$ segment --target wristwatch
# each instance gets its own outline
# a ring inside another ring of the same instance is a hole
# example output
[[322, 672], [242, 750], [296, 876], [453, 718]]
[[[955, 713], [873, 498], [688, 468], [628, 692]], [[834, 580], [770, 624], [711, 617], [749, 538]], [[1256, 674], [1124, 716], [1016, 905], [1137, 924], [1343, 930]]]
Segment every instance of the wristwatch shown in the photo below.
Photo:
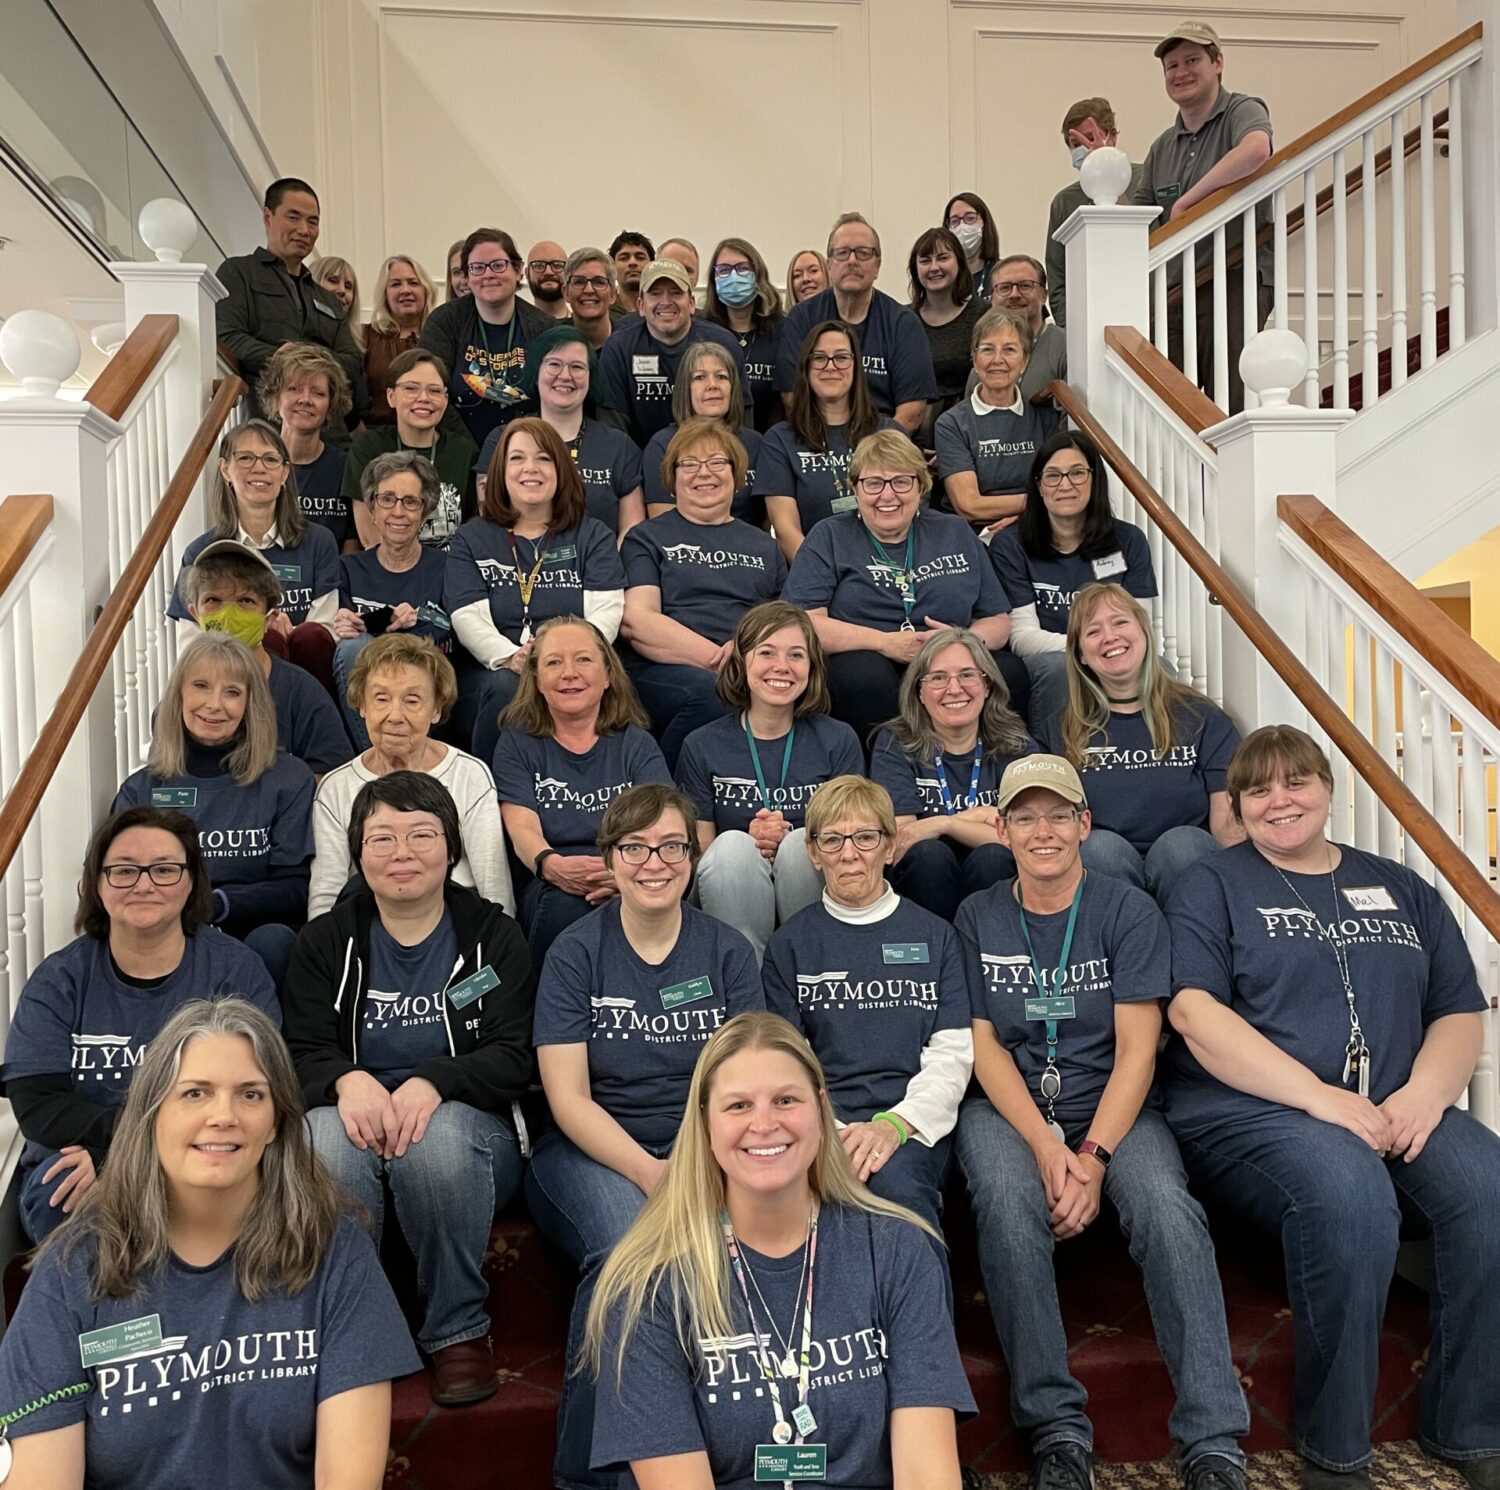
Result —
[[1085, 1139], [1078, 1145], [1077, 1152], [1081, 1156], [1093, 1156], [1107, 1170], [1112, 1161], [1113, 1153], [1092, 1139]]
[[557, 850], [547, 846], [536, 855], [532, 868], [533, 875], [538, 880], [542, 879], [542, 868], [546, 859], [556, 854]]

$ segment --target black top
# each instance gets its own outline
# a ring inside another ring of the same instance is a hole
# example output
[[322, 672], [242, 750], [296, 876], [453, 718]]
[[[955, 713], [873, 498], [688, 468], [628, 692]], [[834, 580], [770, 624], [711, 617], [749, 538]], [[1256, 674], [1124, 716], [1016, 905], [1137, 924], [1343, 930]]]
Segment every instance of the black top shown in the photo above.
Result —
[[215, 309], [217, 337], [235, 358], [241, 373], [252, 388], [272, 356], [283, 342], [309, 342], [328, 348], [339, 361], [352, 387], [363, 372], [363, 359], [343, 309], [333, 293], [314, 282], [305, 265], [294, 280], [282, 260], [262, 246], [249, 255], [227, 258], [216, 273], [229, 294]]

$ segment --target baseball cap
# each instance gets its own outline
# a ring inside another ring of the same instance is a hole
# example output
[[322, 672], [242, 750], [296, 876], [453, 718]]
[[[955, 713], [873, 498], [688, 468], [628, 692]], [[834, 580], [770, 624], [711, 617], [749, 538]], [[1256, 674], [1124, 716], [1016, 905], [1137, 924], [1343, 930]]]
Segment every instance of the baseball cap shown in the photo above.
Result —
[[1204, 21], [1185, 21], [1165, 37], [1155, 48], [1154, 55], [1159, 60], [1167, 50], [1178, 42], [1191, 42], [1206, 47], [1211, 46], [1222, 50], [1222, 44], [1215, 29]]
[[640, 280], [639, 289], [642, 293], [659, 280], [666, 279], [687, 293], [692, 294], [692, 284], [682, 266], [671, 260], [654, 260], [645, 268]]
[[209, 543], [194, 556], [194, 564], [219, 556], [231, 555], [244, 559], [250, 559], [265, 569], [280, 586], [280, 580], [270, 562], [261, 551], [234, 538], [222, 538]]
[[1051, 791], [1077, 806], [1086, 806], [1086, 797], [1077, 771], [1069, 761], [1057, 755], [1037, 753], [1012, 761], [1003, 773], [996, 798], [997, 809], [1003, 811], [1013, 799], [1028, 789], [1039, 788]]

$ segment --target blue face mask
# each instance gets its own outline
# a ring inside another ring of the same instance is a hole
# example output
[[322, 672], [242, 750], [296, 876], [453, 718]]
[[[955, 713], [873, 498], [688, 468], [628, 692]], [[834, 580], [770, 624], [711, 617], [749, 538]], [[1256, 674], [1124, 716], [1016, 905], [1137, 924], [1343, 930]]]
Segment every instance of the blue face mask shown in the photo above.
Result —
[[1083, 163], [1087, 158], [1090, 152], [1088, 146], [1079, 145], [1072, 148], [1070, 155], [1071, 164], [1075, 171], [1080, 170]]
[[736, 271], [724, 276], [715, 276], [715, 289], [720, 301], [729, 307], [740, 308], [752, 303], [757, 292], [756, 278], [753, 273], [745, 271]]

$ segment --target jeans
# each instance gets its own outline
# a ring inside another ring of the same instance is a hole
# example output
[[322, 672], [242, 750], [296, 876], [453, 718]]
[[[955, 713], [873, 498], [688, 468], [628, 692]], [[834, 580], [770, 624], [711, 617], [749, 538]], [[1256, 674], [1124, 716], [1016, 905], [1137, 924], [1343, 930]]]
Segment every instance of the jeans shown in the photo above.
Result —
[[905, 1206], [915, 1212], [941, 1233], [942, 1191], [951, 1161], [953, 1141], [951, 1133], [930, 1147], [911, 1139], [891, 1152], [882, 1168], [865, 1182], [872, 1192], [883, 1199]]
[[1448, 1109], [1416, 1160], [1384, 1159], [1347, 1130], [1270, 1104], [1254, 1122], [1236, 1121], [1179, 1140], [1194, 1185], [1211, 1202], [1280, 1237], [1295, 1331], [1294, 1409], [1297, 1446], [1305, 1458], [1327, 1469], [1346, 1472], [1368, 1463], [1381, 1325], [1403, 1218], [1432, 1237], [1431, 1341], [1422, 1383], [1418, 1438], [1428, 1450], [1452, 1461], [1500, 1454], [1500, 1209], [1500, 1138], [1459, 1109]]
[[1068, 698], [1066, 664], [1066, 654], [1062, 650], [1028, 654], [1024, 659], [1030, 685], [1027, 713], [1028, 729], [1034, 739], [1042, 740], [1049, 729], [1058, 724], [1066, 710]]
[[766, 860], [747, 831], [728, 830], [717, 835], [699, 862], [696, 879], [698, 902], [704, 911], [742, 932], [753, 946], [758, 964], [762, 959], [774, 928], [820, 898], [824, 887], [821, 872], [813, 866], [806, 850], [804, 828], [788, 831], [778, 846], [774, 861]]
[[359, 754], [371, 748], [371, 742], [362, 717], [348, 701], [349, 680], [359, 655], [374, 638], [370, 633], [362, 633], [356, 636], [338, 640], [333, 654], [331, 666], [334, 683], [334, 694], [346, 727]]
[[519, 921], [527, 935], [533, 966], [539, 970], [552, 943], [562, 931], [595, 909], [587, 900], [533, 876], [520, 891], [518, 898]]
[[1106, 876], [1121, 879], [1147, 892], [1163, 904], [1180, 875], [1199, 859], [1219, 848], [1217, 841], [1204, 829], [1185, 825], [1170, 829], [1155, 841], [1144, 856], [1122, 836], [1107, 829], [1094, 828], [1081, 846], [1081, 859], [1085, 868]]
[[596, 1381], [591, 1372], [579, 1369], [588, 1312], [600, 1269], [617, 1241], [629, 1228], [646, 1199], [642, 1191], [628, 1178], [594, 1161], [556, 1129], [537, 1139], [526, 1181], [527, 1200], [540, 1231], [579, 1265], [581, 1277], [570, 1315], [565, 1377], [559, 1408], [554, 1483], [569, 1490], [596, 1490], [616, 1484], [616, 1475], [590, 1469]]
[[523, 1166], [516, 1134], [508, 1120], [457, 1101], [443, 1101], [432, 1114], [425, 1135], [400, 1158], [383, 1159], [374, 1150], [359, 1150], [347, 1136], [335, 1106], [317, 1107], [307, 1114], [314, 1148], [335, 1179], [370, 1212], [372, 1236], [378, 1248], [385, 1218], [385, 1187], [388, 1183], [399, 1226], [415, 1257], [419, 1290], [427, 1308], [417, 1343], [430, 1354], [446, 1347], [486, 1336], [491, 1326], [485, 1307], [489, 1289], [482, 1271], [494, 1216], [519, 1188]]
[[1016, 875], [1015, 863], [1010, 851], [997, 842], [970, 849], [943, 836], [913, 843], [887, 873], [895, 892], [948, 922], [952, 921], [960, 904], [968, 896]]
[[678, 756], [685, 740], [690, 732], [732, 712], [716, 694], [717, 673], [696, 666], [655, 662], [630, 649], [624, 649], [623, 658], [641, 701], [652, 721], [652, 732], [660, 744], [668, 769], [675, 775]]
[[450, 721], [449, 728], [453, 741], [493, 768], [494, 751], [499, 739], [498, 715], [512, 699], [519, 685], [519, 675], [506, 666], [490, 671], [467, 659], [457, 669], [458, 695]]
[[244, 945], [259, 956], [265, 966], [279, 996], [287, 975], [297, 934], [292, 928], [280, 923], [269, 923], [241, 932], [240, 939]]
[[[1161, 1114], [1146, 1108], [1115, 1150], [1102, 1187], [1143, 1278], [1155, 1334], [1177, 1396], [1168, 1423], [1185, 1465], [1208, 1453], [1244, 1462], [1236, 1441], [1249, 1431], [1248, 1409], [1232, 1364], [1220, 1279], [1203, 1211], [1189, 1193], [1179, 1152]], [[957, 1133], [957, 1154], [967, 1179], [976, 1218], [981, 1269], [995, 1326], [1011, 1375], [1011, 1412], [1016, 1425], [1029, 1435], [1034, 1456], [1065, 1442], [1092, 1449], [1092, 1427], [1085, 1413], [1086, 1392], [1069, 1370], [1067, 1341], [1059, 1307], [1053, 1263], [1055, 1247], [1043, 1185], [1029, 1146], [982, 1095], [963, 1103]], [[1087, 1135], [1088, 1119], [1063, 1124], [1070, 1147]]]

